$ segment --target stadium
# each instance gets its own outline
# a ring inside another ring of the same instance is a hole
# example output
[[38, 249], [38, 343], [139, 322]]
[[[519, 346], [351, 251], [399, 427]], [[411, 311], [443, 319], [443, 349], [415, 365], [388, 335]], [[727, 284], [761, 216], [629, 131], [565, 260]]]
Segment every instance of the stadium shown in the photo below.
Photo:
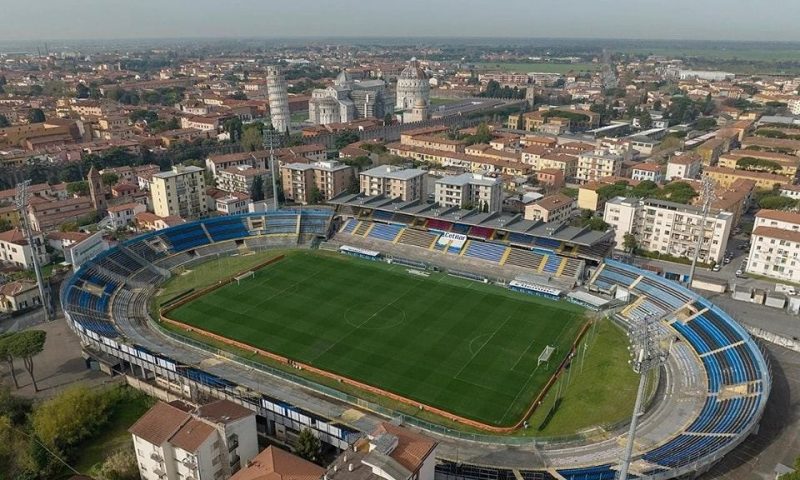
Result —
[[[698, 294], [656, 274], [606, 257], [610, 250], [609, 235], [571, 226], [521, 220], [520, 216], [424, 207], [379, 197], [345, 195], [333, 200], [334, 209], [282, 210], [201, 220], [149, 233], [125, 241], [81, 266], [61, 288], [61, 302], [68, 320], [90, 356], [110, 369], [191, 399], [229, 398], [257, 412], [261, 433], [287, 436], [309, 427], [326, 443], [343, 450], [381, 421], [391, 419], [425, 432], [440, 441], [436, 471], [438, 479], [539, 479], [602, 480], [616, 477], [628, 428], [624, 418], [607, 414], [600, 405], [621, 403], [629, 418], [633, 403], [595, 397], [596, 408], [585, 408], [578, 417], [595, 417], [592, 425], [548, 435], [548, 424], [570, 420], [565, 412], [579, 388], [618, 387], [599, 370], [615, 355], [627, 356], [625, 331], [648, 319], [656, 319], [659, 332], [670, 339], [668, 359], [648, 383], [648, 400], [639, 420], [631, 472], [638, 478], [689, 478], [707, 470], [757, 429], [771, 388], [770, 368], [758, 345], [732, 317]], [[620, 382], [636, 383], [631, 372]]]

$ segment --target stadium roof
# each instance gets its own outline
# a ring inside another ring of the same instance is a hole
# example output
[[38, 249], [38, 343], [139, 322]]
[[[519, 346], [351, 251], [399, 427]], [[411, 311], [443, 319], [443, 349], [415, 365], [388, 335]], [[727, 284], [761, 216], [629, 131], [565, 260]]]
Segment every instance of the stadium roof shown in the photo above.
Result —
[[477, 210], [466, 210], [455, 207], [443, 207], [438, 204], [419, 201], [406, 202], [381, 195], [375, 196], [344, 193], [330, 200], [329, 204], [376, 210], [407, 215], [420, 218], [433, 219], [529, 235], [589, 247], [608, 240], [613, 236], [611, 232], [594, 231], [588, 228], [575, 227], [563, 222], [546, 222], [523, 219], [521, 214], [481, 212]]

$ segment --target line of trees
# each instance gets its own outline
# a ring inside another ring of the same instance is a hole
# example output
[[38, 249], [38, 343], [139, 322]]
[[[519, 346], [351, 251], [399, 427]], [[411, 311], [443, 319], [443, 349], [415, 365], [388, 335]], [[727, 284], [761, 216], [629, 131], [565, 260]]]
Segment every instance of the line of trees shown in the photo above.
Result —
[[31, 379], [35, 392], [39, 392], [34, 373], [34, 367], [33, 358], [42, 352], [46, 339], [46, 332], [39, 330], [28, 330], [19, 332], [3, 334], [0, 338], [0, 356], [7, 365], [16, 388], [20, 388], [16, 372], [14, 360], [22, 360], [25, 369], [28, 373]]

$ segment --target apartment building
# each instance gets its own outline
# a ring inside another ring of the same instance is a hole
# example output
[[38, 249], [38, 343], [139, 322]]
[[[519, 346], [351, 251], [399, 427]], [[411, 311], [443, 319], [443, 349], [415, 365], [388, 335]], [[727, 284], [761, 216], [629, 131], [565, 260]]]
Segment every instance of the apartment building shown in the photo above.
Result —
[[96, 210], [90, 197], [81, 196], [72, 198], [47, 200], [43, 198], [32, 198], [28, 208], [28, 215], [31, 226], [34, 230], [41, 231], [47, 231], [57, 229], [64, 223], [77, 221], [79, 218], [94, 215]]
[[559, 193], [542, 198], [535, 202], [525, 206], [524, 219], [529, 220], [548, 222], [560, 222], [569, 220], [576, 209], [576, 201], [570, 197]]
[[602, 179], [602, 178], [612, 176], [620, 176], [624, 159], [624, 157], [610, 150], [596, 150], [591, 152], [584, 152], [578, 155], [576, 178], [579, 183], [585, 183]]
[[50, 257], [46, 250], [46, 243], [42, 235], [36, 231], [32, 232], [33, 240], [33, 248], [21, 230], [15, 228], [10, 230], [0, 233], [0, 260], [7, 263], [26, 269], [33, 269], [33, 255], [37, 254], [40, 265], [44, 265], [50, 262]]
[[659, 184], [663, 183], [665, 179], [665, 175], [663, 167], [660, 165], [652, 163], [640, 163], [631, 167], [631, 179], [638, 181], [651, 181]]
[[797, 178], [800, 167], [800, 158], [796, 156], [766, 151], [744, 150], [734, 150], [720, 157], [719, 162], [719, 167], [735, 169], [754, 170], [770, 170], [772, 173], [786, 177], [790, 182]]
[[132, 202], [108, 207], [107, 212], [110, 221], [110, 225], [115, 229], [122, 228], [132, 223], [136, 215], [146, 211], [146, 206], [140, 203]]
[[246, 465], [258, 452], [255, 415], [253, 411], [227, 400], [219, 400], [197, 408], [178, 402], [165, 403], [159, 402], [147, 412], [128, 430], [132, 435], [140, 475], [143, 480], [220, 480], [227, 479]]
[[156, 215], [160, 217], [178, 216], [185, 219], [192, 219], [207, 215], [208, 211], [204, 171], [201, 167], [177, 165], [171, 171], [163, 172], [153, 175], [151, 186], [151, 195], [153, 208]]
[[221, 171], [234, 167], [247, 165], [259, 169], [269, 168], [269, 152], [266, 150], [258, 150], [251, 152], [241, 152], [229, 154], [215, 155], [208, 157], [205, 162], [207, 170], [211, 171], [212, 175], [217, 178]]
[[444, 207], [477, 208], [490, 212], [499, 212], [502, 207], [501, 179], [475, 174], [465, 173], [460, 175], [444, 177], [435, 182], [434, 192], [435, 202]]
[[253, 192], [253, 186], [259, 178], [262, 183], [262, 188], [265, 198], [272, 198], [271, 177], [267, 169], [254, 167], [247, 165], [239, 165], [220, 171], [216, 179], [217, 187], [221, 190], [228, 192], [239, 192], [252, 196]]
[[784, 186], [790, 183], [787, 177], [780, 175], [764, 172], [759, 172], [720, 167], [705, 167], [702, 175], [711, 178], [719, 187], [728, 188], [735, 182], [740, 179], [753, 180], [756, 184], [756, 188], [770, 190], [776, 185]]
[[383, 195], [393, 198], [397, 198], [403, 201], [413, 201], [422, 199], [423, 193], [423, 186], [426, 170], [405, 168], [395, 166], [383, 165], [359, 173], [360, 192], [369, 195]]
[[800, 283], [800, 213], [761, 209], [756, 215], [751, 240], [751, 248], [747, 264], [747, 272], [770, 277], [779, 280]]
[[668, 160], [665, 178], [666, 180], [685, 179], [695, 179], [700, 172], [701, 160], [699, 156], [691, 154], [683, 154], [681, 155], [674, 155]]
[[734, 216], [730, 212], [718, 211], [709, 214], [704, 225], [702, 225], [703, 212], [701, 208], [667, 201], [652, 199], [641, 200], [617, 197], [605, 203], [604, 220], [615, 229], [616, 249], [623, 249], [625, 235], [630, 233], [636, 237], [640, 249], [651, 252], [686, 258], [693, 258], [699, 240], [702, 235], [702, 240], [698, 260], [702, 262], [711, 262], [720, 263], [724, 257], [730, 232], [733, 226]]
[[332, 160], [307, 163], [288, 163], [280, 167], [282, 185], [285, 198], [302, 204], [317, 203], [328, 200], [347, 190], [354, 176], [353, 168], [336, 161]]

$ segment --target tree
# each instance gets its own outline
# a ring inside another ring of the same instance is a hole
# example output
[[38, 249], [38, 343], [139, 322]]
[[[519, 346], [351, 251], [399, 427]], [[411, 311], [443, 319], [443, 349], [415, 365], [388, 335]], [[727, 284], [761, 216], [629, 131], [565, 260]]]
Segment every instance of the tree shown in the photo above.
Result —
[[324, 197], [321, 191], [315, 186], [310, 190], [309, 201], [310, 204], [320, 204], [324, 202]]
[[0, 219], [0, 233], [5, 232], [12, 229], [13, 228], [13, 224], [7, 219]]
[[0, 335], [0, 359], [6, 362], [12, 377], [15, 388], [19, 388], [18, 378], [17, 380], [16, 373], [14, 363], [14, 358], [11, 352], [10, 347], [8, 340], [14, 334], [7, 333]]
[[240, 143], [242, 147], [245, 151], [255, 151], [260, 149], [263, 145], [263, 134], [256, 128], [246, 128], [243, 132], [240, 139]]
[[46, 445], [57, 449], [61, 451], [77, 444], [82, 440], [96, 433], [99, 427], [106, 422], [110, 413], [111, 405], [111, 398], [101, 390], [91, 390], [84, 386], [75, 386], [65, 391], [61, 394], [40, 404], [35, 410], [31, 418], [31, 426], [34, 434]]
[[10, 122], [5, 115], [1, 114], [0, 115], [0, 128], [5, 128], [10, 126], [11, 124]]
[[344, 131], [336, 136], [334, 140], [334, 147], [336, 150], [340, 150], [346, 146], [356, 142], [360, 140], [358, 133], [351, 131]]
[[254, 178], [253, 183], [251, 189], [251, 199], [254, 201], [261, 201], [265, 199], [263, 176], [259, 175]]
[[637, 116], [639, 123], [640, 128], [644, 130], [649, 130], [652, 126], [652, 116], [647, 110]]
[[243, 125], [241, 119], [238, 117], [234, 117], [229, 119], [228, 119], [223, 122], [223, 128], [225, 132], [229, 133], [231, 142], [237, 142], [242, 137], [243, 129]]
[[22, 359], [25, 367], [31, 378], [35, 393], [39, 391], [34, 374], [34, 370], [33, 357], [39, 354], [43, 351], [46, 339], [46, 332], [39, 330], [25, 330], [15, 334], [5, 340], [8, 344], [8, 350], [14, 357]]
[[74, 195], [84, 196], [90, 193], [89, 185], [87, 181], [78, 181], [76, 182], [68, 183], [66, 188], [68, 193]]
[[116, 451], [109, 456], [102, 465], [96, 475], [99, 480], [138, 480], [140, 477], [135, 452], [131, 443], [127, 447]]
[[797, 206], [797, 201], [791, 198], [778, 195], [765, 195], [758, 200], [758, 204], [760, 208], [774, 210], [782, 210], [791, 209]]
[[90, 88], [85, 85], [79, 82], [76, 86], [76, 98], [83, 99], [85, 99], [89, 98], [90, 94]]
[[696, 129], [701, 130], [709, 130], [717, 126], [717, 122], [714, 118], [710, 117], [705, 117], [697, 120], [695, 126]]
[[320, 440], [317, 438], [309, 428], [304, 428], [298, 436], [295, 448], [295, 453], [302, 458], [312, 462], [316, 460], [320, 450], [321, 446]]
[[481, 143], [486, 144], [490, 142], [493, 138], [490, 130], [488, 126], [484, 121], [476, 127], [476, 133], [468, 138], [467, 141], [470, 144], [474, 144]]
[[108, 186], [112, 186], [117, 184], [119, 180], [119, 176], [117, 174], [110, 172], [106, 172], [101, 175], [101, 178], [104, 185]]
[[45, 115], [42, 109], [38, 108], [34, 108], [29, 111], [27, 116], [29, 123], [45, 123], [46, 119]]
[[625, 251], [630, 253], [634, 253], [638, 247], [638, 242], [635, 236], [630, 233], [626, 233], [623, 238], [623, 247]]

